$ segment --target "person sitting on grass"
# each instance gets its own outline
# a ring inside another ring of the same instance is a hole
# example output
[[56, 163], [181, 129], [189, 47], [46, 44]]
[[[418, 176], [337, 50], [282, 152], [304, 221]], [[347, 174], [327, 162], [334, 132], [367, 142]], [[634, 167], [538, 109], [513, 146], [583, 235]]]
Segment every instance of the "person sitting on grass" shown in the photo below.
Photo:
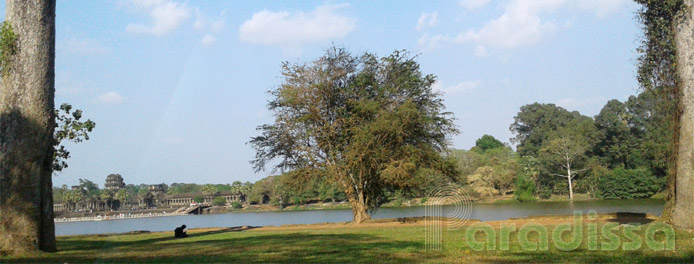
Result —
[[176, 234], [174, 234], [176, 238], [183, 238], [188, 237], [188, 236], [184, 230], [186, 227], [186, 225], [182, 225], [182, 226], [175, 229], [174, 232]]

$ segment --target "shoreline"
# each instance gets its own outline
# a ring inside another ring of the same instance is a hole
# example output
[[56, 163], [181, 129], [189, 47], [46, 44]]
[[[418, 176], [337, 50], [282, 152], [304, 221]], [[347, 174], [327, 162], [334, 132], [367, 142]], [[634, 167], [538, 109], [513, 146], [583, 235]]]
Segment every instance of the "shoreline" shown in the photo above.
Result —
[[[341, 203], [325, 206], [293, 206], [280, 209], [276, 206], [260, 205], [252, 205], [243, 209], [231, 209], [227, 207], [215, 207], [209, 208], [206, 212], [199, 215], [227, 214], [244, 213], [286, 212], [316, 211], [321, 210], [350, 210], [351, 208]], [[156, 211], [144, 213], [144, 212], [134, 214], [131, 212], [125, 211], [112, 215], [66, 217], [54, 218], [54, 223], [69, 223], [74, 222], [97, 221], [120, 220], [144, 218], [190, 215], [190, 214], [172, 212], [168, 213], [162, 210], [162, 212], [156, 212]], [[556, 202], [570, 202], [567, 200], [541, 200], [530, 202], [520, 202], [513, 200], [502, 199], [502, 200], [483, 201], [473, 202], [473, 204], [508, 204], [521, 203], [526, 204]], [[385, 205], [379, 208], [397, 209], [406, 208], [426, 207], [426, 205], [419, 202], [408, 205]], [[580, 199], [573, 202], [608, 201], [622, 201], [620, 200], [588, 199]], [[651, 200], [663, 200], [658, 196], [657, 198], [644, 198]]]
[[[340, 228], [379, 228], [397, 226], [424, 226], [435, 222], [450, 221], [449, 217], [405, 217], [395, 218], [373, 219], [368, 220], [360, 224], [355, 224], [351, 221], [336, 222], [330, 223], [296, 224], [257, 226], [211, 227], [192, 228], [188, 229], [189, 234], [204, 232], [229, 230], [236, 231], [270, 231], [293, 230], [306, 230]], [[530, 223], [545, 225], [555, 225], [565, 223], [573, 223], [574, 219], [574, 215], [532, 215], [525, 217], [514, 217], [503, 220], [498, 220], [484, 221], [477, 219], [468, 219], [461, 226], [469, 226], [478, 223], [485, 223], [497, 227], [503, 224], [513, 224], [520, 226]], [[592, 220], [586, 217], [582, 218], [582, 223], [596, 223], [617, 222], [621, 224], [644, 224], [658, 221], [659, 217], [651, 214], [641, 213], [616, 212], [614, 213], [598, 213], [596, 218]], [[86, 237], [93, 236], [104, 237], [122, 235], [168, 233], [172, 231], [158, 231], [137, 230], [128, 232], [116, 233], [93, 234], [73, 235], [59, 235], [56, 237]]]

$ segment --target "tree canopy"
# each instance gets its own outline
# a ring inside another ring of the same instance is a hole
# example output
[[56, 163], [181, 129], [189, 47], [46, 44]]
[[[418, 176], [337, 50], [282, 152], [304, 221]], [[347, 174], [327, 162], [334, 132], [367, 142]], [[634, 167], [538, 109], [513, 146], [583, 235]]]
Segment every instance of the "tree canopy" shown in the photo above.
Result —
[[283, 84], [269, 92], [274, 97], [267, 106], [275, 115], [275, 122], [258, 127], [261, 135], [252, 138], [249, 143], [257, 150], [256, 157], [251, 162], [257, 170], [262, 170], [272, 160], [279, 160], [273, 170], [295, 170], [294, 176], [298, 179], [302, 178], [321, 177], [337, 183], [342, 187], [353, 209], [355, 224], [371, 217], [367, 212], [378, 207], [382, 203], [385, 187], [392, 186], [405, 189], [419, 186], [429, 169], [452, 178], [456, 175], [455, 161], [441, 154], [447, 151], [448, 136], [458, 132], [453, 123], [452, 113], [446, 112], [440, 94], [430, 88], [435, 81], [435, 76], [422, 74], [418, 64], [410, 54], [404, 51], [397, 51], [388, 56], [380, 58], [370, 52], [355, 57], [342, 48], [332, 47], [321, 57], [308, 64], [296, 64], [284, 63], [282, 67]]

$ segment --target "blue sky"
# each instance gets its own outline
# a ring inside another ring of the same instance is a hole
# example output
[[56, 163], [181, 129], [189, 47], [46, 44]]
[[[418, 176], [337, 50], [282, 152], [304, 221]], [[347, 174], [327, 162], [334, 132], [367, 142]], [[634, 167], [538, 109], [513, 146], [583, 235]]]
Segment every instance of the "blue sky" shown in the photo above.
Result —
[[273, 121], [265, 103], [270, 99], [266, 91], [282, 82], [279, 76], [281, 61], [304, 62], [318, 57], [332, 42], [355, 53], [370, 51], [383, 56], [401, 48], [417, 53], [423, 71], [439, 76], [435, 88], [443, 91], [447, 109], [455, 114], [461, 134], [453, 137], [453, 147], [468, 149], [485, 132], [507, 142], [512, 135], [508, 128], [520, 106], [533, 102], [552, 103], [592, 116], [611, 98], [622, 100], [639, 91], [634, 76], [640, 30], [634, 17], [638, 6], [627, 0], [510, 0], [412, 1], [191, 1], [159, 0], [86, 1], [59, 1], [57, 9], [56, 104], [70, 102], [98, 124], [89, 141], [68, 146], [72, 154], [69, 168], [54, 178], [55, 186], [76, 184], [81, 177], [102, 184], [107, 174], [120, 173], [127, 183], [193, 182], [198, 183], [228, 183], [235, 180], [254, 181], [269, 175], [270, 171], [255, 174], [248, 162], [255, 153], [245, 143], [256, 134], [256, 126]]

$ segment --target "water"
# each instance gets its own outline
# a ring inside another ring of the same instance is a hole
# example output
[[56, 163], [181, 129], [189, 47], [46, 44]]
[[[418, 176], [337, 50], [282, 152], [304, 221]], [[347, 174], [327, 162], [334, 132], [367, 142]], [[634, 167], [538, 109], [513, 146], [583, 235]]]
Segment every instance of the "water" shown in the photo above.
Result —
[[[190, 215], [99, 221], [56, 223], [56, 235], [100, 234], [107, 233], [121, 233], [139, 230], [158, 231], [171, 231], [176, 227], [186, 223], [188, 228], [250, 226], [260, 226], [343, 222], [352, 220], [352, 210], [314, 210], [312, 211], [257, 212], [202, 215]], [[573, 203], [565, 202], [510, 203], [506, 204], [472, 204], [470, 219], [478, 219], [484, 221], [504, 220], [515, 217], [526, 217], [530, 215], [546, 215], [551, 214], [560, 215], [571, 214], [575, 211], [582, 211], [586, 213], [590, 210], [594, 210], [599, 213], [625, 212], [646, 213], [660, 215], [664, 206], [664, 201], [659, 199], [643, 199], [639, 200], [582, 201]], [[406, 208], [381, 208], [373, 215], [374, 219], [405, 217], [425, 216], [425, 207], [408, 207]], [[455, 210], [455, 206], [443, 206], [443, 216], [447, 216]]]

